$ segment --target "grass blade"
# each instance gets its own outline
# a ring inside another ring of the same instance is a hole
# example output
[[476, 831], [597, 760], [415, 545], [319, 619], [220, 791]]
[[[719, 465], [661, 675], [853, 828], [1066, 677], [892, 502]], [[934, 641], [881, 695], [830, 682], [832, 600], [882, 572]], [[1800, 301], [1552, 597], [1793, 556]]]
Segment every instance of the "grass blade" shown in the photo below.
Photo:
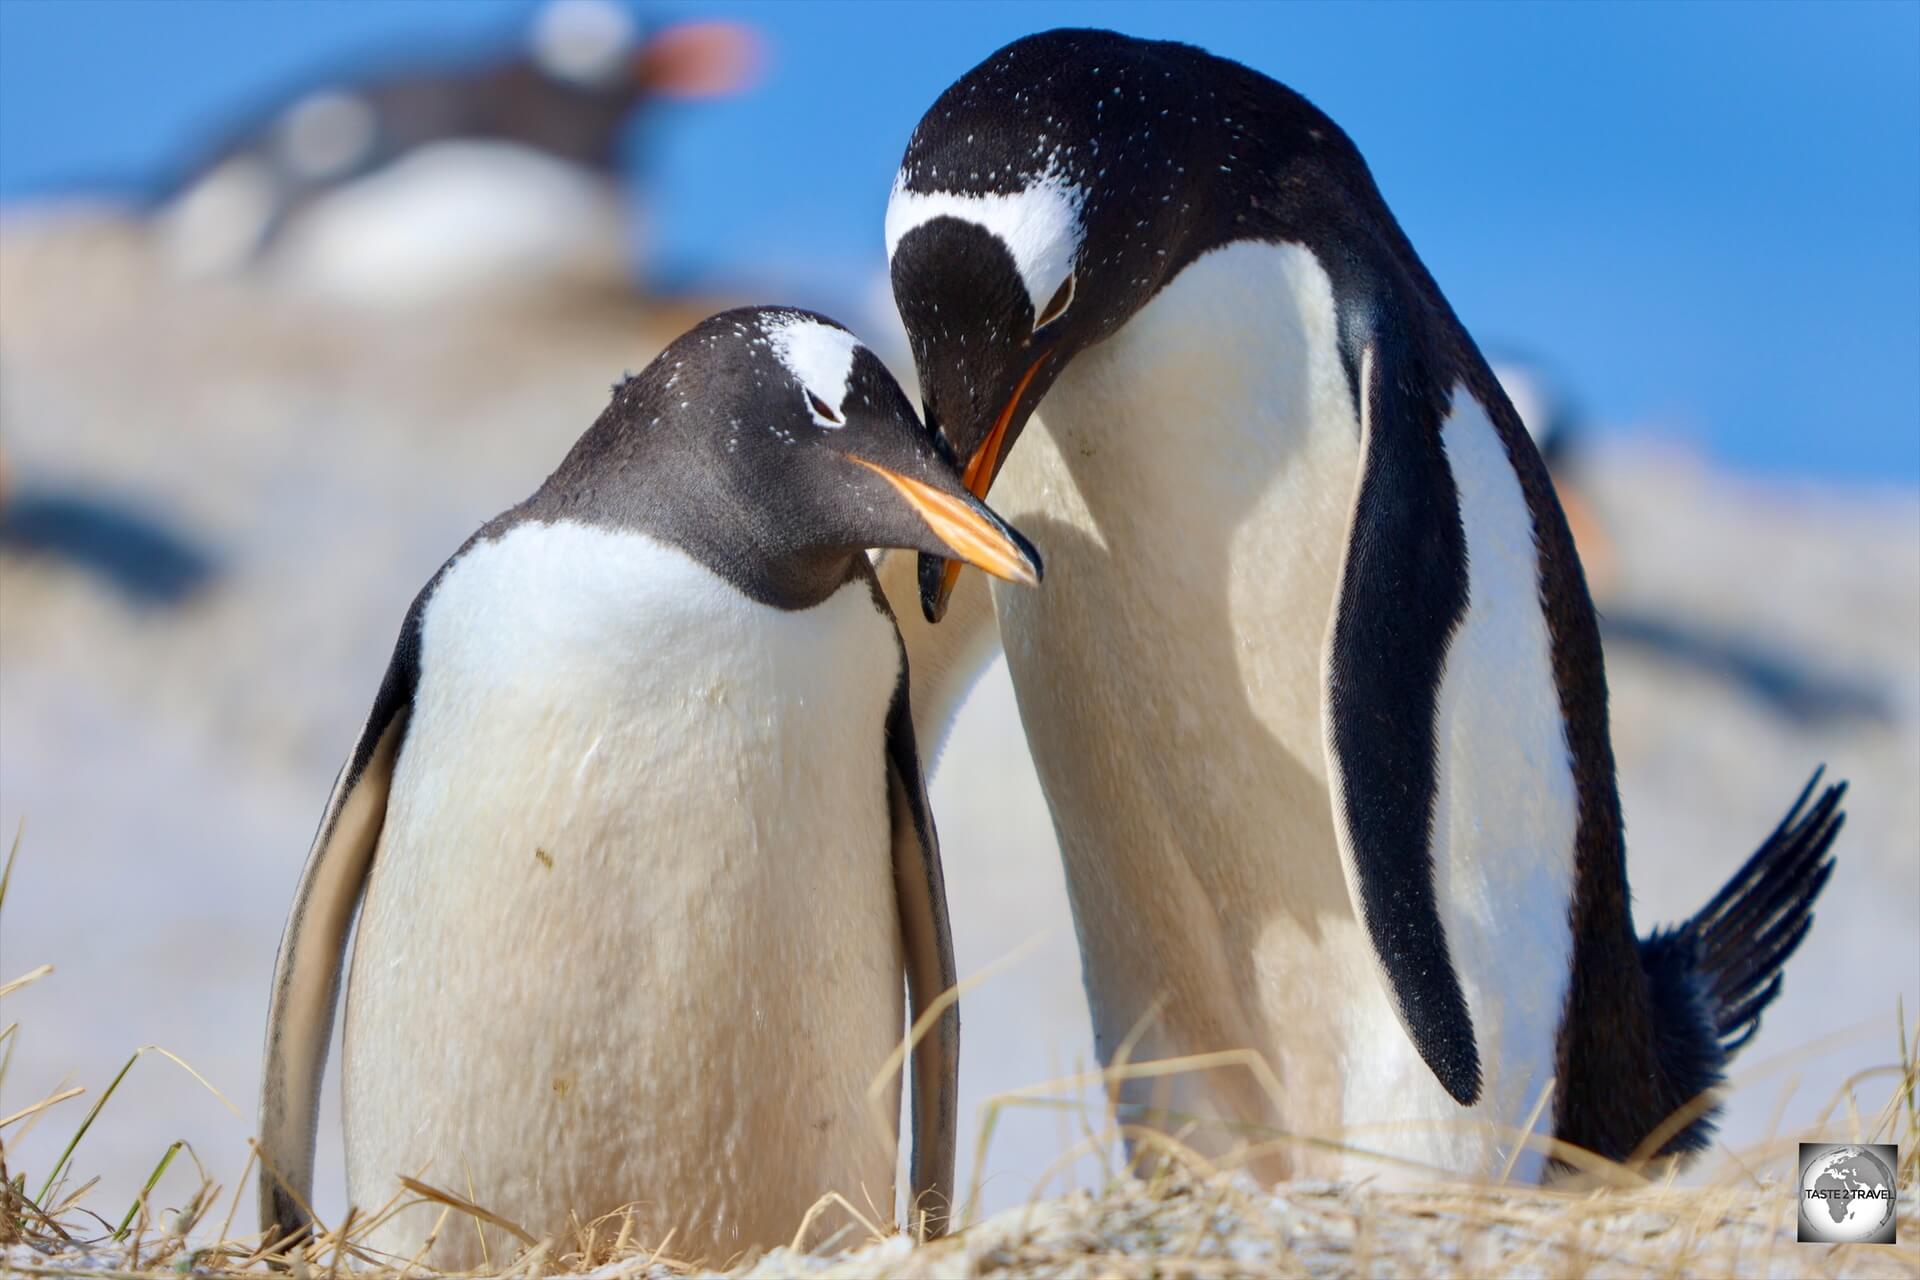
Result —
[[16, 1112], [0, 1118], [0, 1129], [39, 1113], [46, 1109], [84, 1093], [84, 1086], [75, 1086], [50, 1095]]
[[48, 1194], [69, 1162], [75, 1149], [114, 1092], [142, 1053], [137, 1050], [126, 1062], [103, 1093], [90, 1109], [54, 1166], [33, 1203], [38, 1207], [44, 1208]]
[[117, 1242], [123, 1240], [135, 1215], [185, 1144], [183, 1140], [175, 1140], [166, 1150], [133, 1203], [112, 1235], [112, 1239]]
[[7, 996], [55, 972], [52, 964], [43, 964], [17, 978], [0, 985], [0, 998]]
[[0, 908], [4, 908], [9, 883], [16, 857], [21, 844], [24, 831], [24, 817], [17, 827], [15, 836], [11, 844], [4, 869], [0, 869]]
[[17, 1043], [15, 1036], [19, 1028], [19, 1022], [13, 1022], [0, 1031], [0, 1042], [5, 1044], [5, 1052], [0, 1057], [0, 1087], [4, 1087], [10, 1066], [14, 1048]]

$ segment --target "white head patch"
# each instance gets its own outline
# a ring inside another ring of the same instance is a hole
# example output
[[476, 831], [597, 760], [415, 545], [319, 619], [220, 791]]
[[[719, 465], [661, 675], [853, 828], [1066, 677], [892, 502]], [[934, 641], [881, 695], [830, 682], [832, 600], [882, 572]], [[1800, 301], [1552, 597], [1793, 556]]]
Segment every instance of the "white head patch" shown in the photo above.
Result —
[[803, 315], [785, 314], [766, 317], [762, 323], [773, 353], [813, 396], [832, 408], [838, 419], [828, 419], [808, 404], [817, 424], [835, 429], [845, 424], [844, 404], [850, 385], [855, 351], [863, 345], [850, 332]]
[[917, 192], [906, 189], [904, 173], [896, 178], [885, 218], [885, 234], [889, 263], [906, 233], [937, 217], [948, 216], [976, 224], [1000, 240], [1009, 250], [1037, 317], [1072, 270], [1084, 237], [1081, 212], [1085, 197], [1084, 188], [1051, 171], [1016, 193], [971, 195], [948, 192]]
[[536, 16], [532, 38], [534, 60], [551, 76], [585, 85], [601, 84], [613, 80], [638, 34], [633, 18], [625, 9], [606, 0], [552, 0]]

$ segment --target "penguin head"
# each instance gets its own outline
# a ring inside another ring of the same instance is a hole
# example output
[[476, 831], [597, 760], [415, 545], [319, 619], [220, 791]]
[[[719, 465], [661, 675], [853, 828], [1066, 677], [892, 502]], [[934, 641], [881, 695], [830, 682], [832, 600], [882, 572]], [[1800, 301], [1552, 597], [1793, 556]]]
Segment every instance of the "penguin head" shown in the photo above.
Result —
[[884, 364], [848, 330], [817, 313], [781, 308], [745, 308], [715, 315], [673, 342], [648, 368], [616, 389], [613, 403], [561, 470], [549, 484], [643, 511], [641, 524], [662, 530], [751, 594], [790, 606], [822, 600], [854, 571], [853, 560], [870, 548], [897, 548], [963, 561], [1006, 580], [1035, 585], [1043, 569], [1032, 544], [968, 491]]
[[741, 91], [757, 79], [762, 58], [760, 41], [754, 29], [742, 23], [723, 21], [681, 21], [644, 31], [632, 11], [613, 0], [550, 0], [535, 15], [528, 41], [528, 54], [534, 66], [551, 81], [580, 90], [610, 93], [635, 100], [655, 97], [688, 100], [722, 97]]
[[[1098, 31], [1062, 30], [1028, 37], [1002, 49], [951, 86], [924, 116], [910, 140], [889, 201], [885, 228], [892, 286], [920, 375], [927, 422], [961, 461], [969, 491], [983, 497], [1032, 412], [1073, 355], [1120, 329], [1187, 259], [1182, 247], [1208, 175], [1209, 128], [1194, 98], [1194, 49]], [[931, 620], [941, 613], [958, 567], [922, 563], [923, 604]]]
[[1574, 398], [1556, 372], [1544, 362], [1523, 354], [1495, 353], [1490, 360], [1495, 376], [1550, 470], [1557, 472], [1568, 460], [1569, 446], [1578, 429], [1580, 413]]

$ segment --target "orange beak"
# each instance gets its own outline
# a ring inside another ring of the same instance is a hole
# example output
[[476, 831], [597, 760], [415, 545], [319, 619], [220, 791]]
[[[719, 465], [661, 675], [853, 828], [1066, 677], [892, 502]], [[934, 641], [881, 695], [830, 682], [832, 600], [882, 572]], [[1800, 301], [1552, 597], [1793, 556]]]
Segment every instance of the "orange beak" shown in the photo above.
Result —
[[[963, 483], [970, 493], [983, 501], [997, 472], [997, 467], [1011, 420], [1024, 394], [1044, 360], [1043, 356], [1029, 367], [998, 416], [989, 434], [969, 459], [963, 473]], [[963, 565], [957, 560], [949, 560], [944, 567], [937, 600], [942, 608], [950, 596]]]
[[997, 577], [1028, 586], [1038, 585], [1040, 570], [1033, 556], [988, 514], [963, 499], [849, 453], [848, 458], [884, 477], [951, 551], [950, 564], [969, 563]]

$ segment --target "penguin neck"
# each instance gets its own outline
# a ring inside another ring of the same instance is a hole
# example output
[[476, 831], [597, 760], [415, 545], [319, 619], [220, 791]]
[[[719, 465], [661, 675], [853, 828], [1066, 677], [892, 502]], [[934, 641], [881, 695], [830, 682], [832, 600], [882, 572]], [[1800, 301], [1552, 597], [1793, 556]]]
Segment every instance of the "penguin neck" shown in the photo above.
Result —
[[676, 544], [758, 603], [790, 611], [810, 609], [829, 599], [858, 574], [865, 561], [862, 549], [817, 536], [808, 509], [786, 510], [729, 482], [724, 465], [714, 465], [687, 473], [661, 472], [667, 479], [653, 488], [658, 500], [647, 531]]
[[807, 610], [827, 601], [858, 576], [865, 562], [863, 553], [844, 549], [779, 551], [764, 545], [743, 544], [737, 539], [722, 537], [704, 549], [691, 539], [681, 543], [693, 555], [758, 602], [789, 611]]
[[664, 493], [637, 527], [643, 532], [678, 547], [758, 603], [788, 611], [809, 610], [833, 596], [858, 575], [865, 562], [861, 549], [796, 542], [792, 523], [730, 491], [703, 496], [687, 492]]
[[[1195, 514], [1225, 532], [1253, 513], [1276, 478], [1301, 489], [1288, 518], [1340, 525], [1358, 467], [1358, 418], [1338, 350], [1338, 316], [1330, 280], [1314, 254], [1297, 244], [1238, 239], [1197, 257], [1110, 337], [1076, 355], [1039, 407], [1032, 434], [1052, 436], [1062, 465], [1105, 532], [1123, 525], [1161, 533], [1156, 544], [1184, 558]], [[1016, 448], [1001, 483], [1024, 494], [1033, 468]]]
[[522, 508], [525, 518], [545, 521], [572, 520], [607, 529], [640, 533], [677, 547], [758, 603], [789, 611], [810, 609], [833, 596], [865, 567], [864, 549], [832, 539], [809, 538], [805, 514], [784, 509], [743, 487], [728, 462], [680, 435], [604, 417], [580, 442], [547, 483]]
[[[1044, 626], [1061, 646], [1105, 626], [1092, 620], [1123, 614], [1157, 636], [1145, 646], [1183, 652], [1195, 669], [1237, 676], [1214, 692], [1221, 708], [1245, 707], [1240, 676], [1286, 690], [1287, 717], [1264, 725], [1308, 775], [1324, 776], [1324, 748], [1319, 720], [1319, 653], [1334, 599], [1348, 504], [1358, 472], [1358, 419], [1337, 350], [1337, 316], [1327, 275], [1302, 247], [1240, 240], [1203, 256], [1166, 286], [1114, 336], [1078, 354], [1047, 395], [993, 490], [996, 507], [1017, 525], [1033, 527], [1055, 573], [1044, 593], [995, 592], [1006, 631]], [[1255, 625], [1264, 641], [1255, 652], [1234, 645], [1236, 631]]]

